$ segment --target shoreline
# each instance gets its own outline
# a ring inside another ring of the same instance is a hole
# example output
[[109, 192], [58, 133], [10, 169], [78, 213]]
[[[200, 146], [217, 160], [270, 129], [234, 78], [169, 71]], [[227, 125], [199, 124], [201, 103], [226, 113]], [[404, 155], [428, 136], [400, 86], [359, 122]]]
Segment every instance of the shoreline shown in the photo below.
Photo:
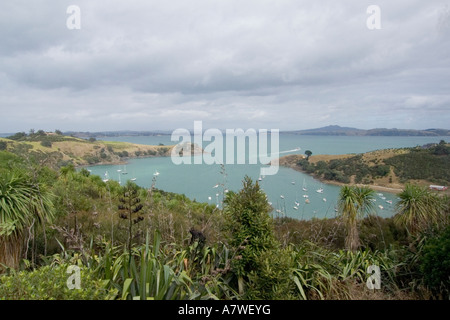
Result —
[[373, 184], [347, 184], [335, 181], [322, 179], [323, 178], [317, 178], [316, 176], [312, 175], [300, 170], [295, 170], [304, 173], [325, 184], [328, 184], [338, 186], [342, 186], [349, 185], [361, 187], [368, 187], [376, 191], [382, 191], [394, 194], [397, 194], [403, 191], [403, 188], [396, 188], [388, 187], [380, 185]]
[[[121, 160], [117, 160], [108, 162], [101, 162], [93, 164], [89, 164], [75, 165], [75, 168], [79, 168], [90, 167], [106, 165], [126, 165], [128, 164], [130, 160], [138, 159], [159, 158], [170, 158], [172, 155], [170, 153], [171, 149], [167, 151], [169, 154], [161, 155], [151, 155], [139, 156], [122, 158]], [[193, 155], [198, 155], [200, 154], [198, 153], [194, 153]], [[202, 154], [206, 153], [205, 152], [199, 153]], [[174, 146], [170, 146], [168, 147], [172, 147]], [[190, 155], [187, 157], [191, 157]]]
[[102, 162], [93, 164], [86, 164], [78, 165], [74, 165], [75, 168], [81, 168], [98, 166], [109, 165], [125, 165], [129, 164], [129, 160], [138, 159], [153, 158], [157, 158], [170, 157], [168, 156], [140, 156], [138, 157], [128, 157], [123, 160], [106, 162]]

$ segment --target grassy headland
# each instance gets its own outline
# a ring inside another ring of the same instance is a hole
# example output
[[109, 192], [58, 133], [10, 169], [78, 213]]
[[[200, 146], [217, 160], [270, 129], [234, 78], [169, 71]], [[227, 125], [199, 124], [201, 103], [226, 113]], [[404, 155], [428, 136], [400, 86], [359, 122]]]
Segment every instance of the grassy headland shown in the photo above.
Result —
[[125, 142], [105, 141], [98, 141], [94, 139], [87, 140], [78, 138], [50, 133], [39, 132], [38, 134], [22, 135], [15, 135], [8, 138], [0, 138], [0, 150], [7, 151], [23, 157], [31, 157], [55, 169], [64, 166], [70, 165], [79, 166], [103, 164], [119, 164], [124, 163], [129, 158], [169, 156], [173, 146], [164, 146], [144, 145]]
[[395, 192], [403, 190], [407, 182], [425, 186], [433, 184], [448, 185], [450, 181], [450, 146], [442, 141], [442, 143], [412, 148], [390, 149], [377, 150], [361, 154], [329, 155], [313, 155], [308, 158], [302, 155], [290, 155], [280, 158], [280, 165], [307, 173], [324, 182], [338, 185], [353, 184], [369, 185], [375, 189]]

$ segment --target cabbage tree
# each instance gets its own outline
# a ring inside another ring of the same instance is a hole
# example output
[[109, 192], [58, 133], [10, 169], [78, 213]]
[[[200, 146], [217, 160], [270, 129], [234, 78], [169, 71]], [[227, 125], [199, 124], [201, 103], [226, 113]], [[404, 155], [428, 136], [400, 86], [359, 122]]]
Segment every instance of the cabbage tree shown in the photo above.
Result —
[[44, 225], [52, 220], [54, 216], [54, 208], [51, 200], [51, 193], [42, 185], [38, 183], [34, 183], [23, 174], [14, 173], [0, 174], [0, 263], [11, 268], [18, 268], [23, 249], [26, 236], [30, 229]]

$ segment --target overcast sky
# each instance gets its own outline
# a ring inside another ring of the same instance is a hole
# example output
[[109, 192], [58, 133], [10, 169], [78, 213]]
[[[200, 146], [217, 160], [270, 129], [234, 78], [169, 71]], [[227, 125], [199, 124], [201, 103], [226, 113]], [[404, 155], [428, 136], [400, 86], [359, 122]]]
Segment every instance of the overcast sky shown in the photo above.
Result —
[[[2, 0], [0, 14], [0, 132], [26, 131], [30, 129], [90, 131], [192, 128], [194, 120], [202, 120], [204, 128], [307, 129], [334, 124], [362, 128], [450, 128], [450, 2], [413, 0], [378, 1], [352, 0], [339, 1], [261, 0], [129, 0], [70, 0]], [[381, 8], [381, 29], [369, 30], [365, 21], [372, 15], [365, 11], [373, 3]], [[70, 15], [65, 12], [70, 4], [80, 7], [81, 29], [68, 30], [66, 22]]]

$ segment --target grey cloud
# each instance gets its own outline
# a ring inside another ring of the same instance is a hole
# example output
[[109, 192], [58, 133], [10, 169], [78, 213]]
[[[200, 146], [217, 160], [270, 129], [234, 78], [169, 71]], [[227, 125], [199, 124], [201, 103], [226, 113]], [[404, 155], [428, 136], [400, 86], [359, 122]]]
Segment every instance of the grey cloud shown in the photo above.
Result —
[[[416, 128], [447, 126], [449, 114], [442, 114], [449, 102], [450, 38], [446, 22], [447, 14], [441, 1], [378, 1], [382, 11], [382, 30], [367, 30], [366, 25], [368, 1], [339, 2], [328, 0], [313, 2], [288, 0], [270, 1], [127, 1], [37, 1], [29, 2], [6, 0], [0, 16], [0, 80], [5, 80], [0, 88], [0, 109], [5, 116], [0, 121], [0, 129], [28, 126], [33, 123], [47, 125], [59, 120], [68, 128], [75, 129], [80, 126], [93, 130], [139, 127], [143, 129], [180, 127], [196, 119], [210, 122], [216, 125], [242, 126], [246, 123], [268, 125], [274, 122], [283, 129], [297, 129], [336, 123], [358, 127], [402, 126], [398, 119], [412, 119], [408, 125]], [[70, 3], [81, 7], [82, 30], [69, 30], [65, 27], [66, 9]], [[30, 110], [30, 115], [39, 110], [40, 117], [20, 118], [16, 110]], [[389, 114], [386, 118], [373, 114]]]

